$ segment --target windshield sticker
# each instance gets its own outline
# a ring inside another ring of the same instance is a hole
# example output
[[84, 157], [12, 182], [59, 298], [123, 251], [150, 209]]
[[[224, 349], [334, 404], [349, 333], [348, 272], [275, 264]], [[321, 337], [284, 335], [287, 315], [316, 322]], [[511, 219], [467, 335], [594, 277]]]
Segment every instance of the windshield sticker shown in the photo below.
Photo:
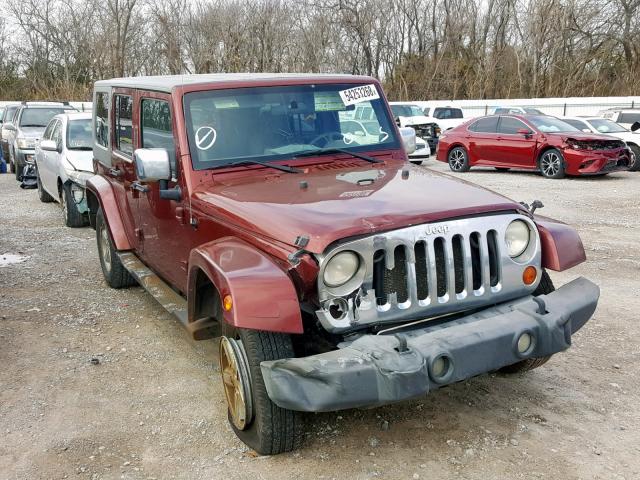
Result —
[[386, 142], [389, 137], [389, 134], [385, 131], [384, 131], [382, 126], [380, 126], [379, 129], [380, 137], [379, 141], [382, 142]]
[[339, 91], [340, 96], [345, 106], [353, 105], [367, 101], [378, 99], [380, 98], [377, 90], [374, 84], [370, 84], [345, 90]]
[[215, 143], [217, 139], [217, 134], [216, 130], [212, 127], [208, 126], [203, 126], [198, 129], [195, 134], [195, 142], [198, 149], [205, 151], [210, 149]]
[[314, 97], [315, 111], [345, 111], [345, 105], [342, 100], [338, 92], [332, 91], [327, 92], [315, 92]]
[[213, 100], [214, 104], [217, 109], [239, 108], [239, 104], [237, 100], [236, 99], [231, 97], [232, 98], [226, 97], [228, 98], [218, 98]]

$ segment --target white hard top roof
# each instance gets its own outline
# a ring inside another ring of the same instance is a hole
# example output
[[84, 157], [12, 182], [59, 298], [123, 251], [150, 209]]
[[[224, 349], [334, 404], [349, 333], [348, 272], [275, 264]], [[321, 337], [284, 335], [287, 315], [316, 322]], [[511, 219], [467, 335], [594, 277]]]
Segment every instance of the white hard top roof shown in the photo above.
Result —
[[95, 87], [118, 87], [142, 89], [169, 92], [175, 87], [186, 85], [193, 85], [213, 83], [232, 82], [236, 81], [241, 82], [272, 81], [294, 79], [308, 79], [312, 81], [321, 79], [350, 82], [358, 81], [371, 82], [371, 77], [340, 74], [286, 73], [225, 73], [223, 74], [199, 74], [131, 77], [103, 80], [95, 82]]

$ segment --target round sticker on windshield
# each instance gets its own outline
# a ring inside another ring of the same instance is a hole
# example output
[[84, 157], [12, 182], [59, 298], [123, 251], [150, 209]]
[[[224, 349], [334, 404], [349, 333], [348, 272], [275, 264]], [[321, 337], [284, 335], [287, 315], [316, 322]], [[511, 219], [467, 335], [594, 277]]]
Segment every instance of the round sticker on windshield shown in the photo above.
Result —
[[212, 127], [208, 126], [203, 126], [198, 129], [195, 134], [195, 142], [198, 149], [203, 150], [207, 150], [211, 148], [215, 143], [217, 139], [217, 134], [216, 130]]

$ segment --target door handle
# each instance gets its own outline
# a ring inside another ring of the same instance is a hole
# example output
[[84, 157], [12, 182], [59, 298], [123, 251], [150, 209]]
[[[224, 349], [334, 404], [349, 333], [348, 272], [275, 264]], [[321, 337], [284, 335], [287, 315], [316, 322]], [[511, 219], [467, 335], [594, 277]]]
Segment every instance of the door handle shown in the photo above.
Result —
[[150, 190], [149, 187], [146, 186], [139, 183], [140, 182], [134, 181], [136, 182], [132, 182], [130, 186], [131, 190], [137, 190], [137, 191], [145, 193], [149, 191]]
[[110, 173], [108, 174], [116, 178], [121, 176], [123, 172], [120, 170], [116, 168], [110, 168], [108, 172]]

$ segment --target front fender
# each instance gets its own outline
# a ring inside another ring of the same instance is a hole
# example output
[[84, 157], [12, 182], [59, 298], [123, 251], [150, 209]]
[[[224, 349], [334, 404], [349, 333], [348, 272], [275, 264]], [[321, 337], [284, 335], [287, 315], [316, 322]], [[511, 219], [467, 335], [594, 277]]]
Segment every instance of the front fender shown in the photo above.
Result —
[[542, 249], [542, 267], [555, 271], [563, 271], [573, 267], [585, 261], [586, 256], [582, 242], [576, 230], [572, 227], [556, 220], [541, 216], [534, 215], [534, 220], [537, 225], [539, 230]]
[[196, 293], [196, 283], [198, 270], [202, 270], [214, 284], [220, 294], [221, 300], [227, 295], [231, 296], [233, 305], [230, 311], [223, 311], [224, 319], [227, 323], [235, 327], [286, 333], [303, 333], [303, 327], [299, 304], [295, 288], [289, 276], [269, 257], [247, 243], [232, 237], [226, 237], [200, 246], [191, 252], [189, 260], [189, 313], [193, 312]]
[[[132, 248], [126, 234], [123, 222], [120, 216], [112, 186], [105, 178], [99, 175], [95, 175], [86, 181], [86, 190], [95, 197], [102, 209], [104, 217], [117, 250], [131, 250]], [[95, 204], [88, 198], [88, 202], [89, 208], [95, 207]], [[97, 212], [91, 211], [91, 215]]]

